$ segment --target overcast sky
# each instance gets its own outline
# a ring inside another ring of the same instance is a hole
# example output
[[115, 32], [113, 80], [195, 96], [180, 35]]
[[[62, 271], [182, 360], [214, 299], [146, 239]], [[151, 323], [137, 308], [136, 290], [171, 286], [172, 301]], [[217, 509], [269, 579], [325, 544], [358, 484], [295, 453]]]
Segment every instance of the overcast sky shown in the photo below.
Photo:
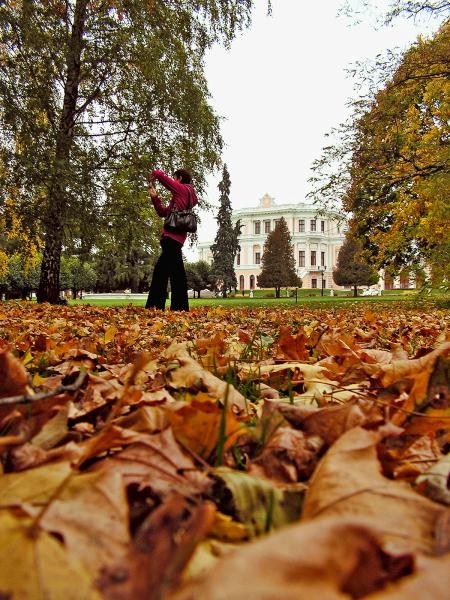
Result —
[[[352, 25], [348, 18], [336, 16], [344, 0], [273, 0], [273, 15], [267, 17], [267, 0], [255, 0], [256, 8], [251, 28], [245, 31], [234, 41], [230, 50], [217, 46], [210, 51], [206, 60], [206, 73], [212, 97], [211, 101], [217, 113], [223, 117], [222, 132], [226, 146], [223, 155], [231, 176], [231, 200], [233, 208], [257, 205], [259, 199], [267, 192], [280, 204], [305, 201], [312, 161], [320, 156], [321, 148], [326, 144], [325, 133], [345, 119], [348, 111], [346, 103], [353, 94], [354, 81], [344, 71], [355, 61], [373, 57], [389, 48], [406, 47], [421, 34], [437, 29], [437, 25], [422, 21], [398, 20], [390, 27], [374, 29], [374, 19], [366, 14], [364, 23]], [[214, 240], [216, 223], [212, 215], [202, 213], [199, 241]], [[208, 200], [217, 206], [220, 172], [209, 178]], [[185, 252], [190, 260], [197, 260], [196, 252]], [[377, 0], [378, 6], [386, 5], [386, 0]]]

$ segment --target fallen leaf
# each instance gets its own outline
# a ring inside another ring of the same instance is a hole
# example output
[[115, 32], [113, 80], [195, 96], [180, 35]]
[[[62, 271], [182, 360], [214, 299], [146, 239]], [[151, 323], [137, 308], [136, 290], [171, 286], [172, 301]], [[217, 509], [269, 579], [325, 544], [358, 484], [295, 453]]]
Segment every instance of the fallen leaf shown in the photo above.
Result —
[[449, 590], [450, 554], [437, 558], [431, 558], [419, 556], [417, 560], [416, 572], [407, 577], [402, 578], [395, 582], [390, 584], [386, 589], [377, 593], [370, 595], [370, 600], [448, 600]]
[[241, 547], [226, 555], [197, 582], [190, 583], [169, 598], [172, 600], [223, 600], [232, 599], [261, 600], [289, 600], [308, 599], [345, 600], [362, 597], [384, 587], [390, 581], [404, 577], [413, 572], [413, 555], [392, 555], [384, 552], [377, 532], [367, 522], [347, 519], [325, 519], [288, 527], [267, 537]]
[[310, 435], [319, 435], [330, 447], [345, 431], [368, 422], [372, 424], [377, 421], [380, 422], [381, 418], [376, 411], [371, 411], [367, 415], [358, 404], [350, 404], [327, 406], [322, 408], [318, 408], [310, 406], [294, 405], [279, 402], [275, 406], [283, 416], [295, 427]]
[[23, 364], [9, 352], [0, 349], [0, 398], [14, 396], [18, 396], [26, 394], [26, 388], [28, 381], [28, 374]]
[[104, 570], [98, 584], [105, 600], [157, 600], [167, 597], [168, 592], [176, 586], [184, 567], [192, 556], [196, 546], [206, 534], [211, 526], [214, 516], [214, 505], [207, 503], [197, 506], [192, 506], [179, 496], [172, 496], [152, 513], [140, 527], [127, 554], [116, 565]]
[[[99, 569], [115, 561], [126, 551], [130, 538], [128, 526], [128, 505], [121, 474], [106, 471], [74, 475], [68, 480], [67, 484], [51, 502], [40, 520], [40, 527], [50, 533], [57, 533], [61, 535], [68, 550], [72, 556], [76, 556], [92, 576], [96, 576]], [[36, 517], [41, 510], [32, 506], [23, 507], [31, 517]]]
[[307, 436], [302, 432], [290, 428], [282, 427], [277, 430], [264, 447], [262, 451], [249, 465], [248, 470], [251, 475], [265, 478], [278, 483], [295, 483], [306, 480], [312, 473], [317, 463], [320, 451], [324, 444], [323, 439], [316, 435]]
[[450, 453], [434, 464], [424, 473], [418, 477], [416, 481], [417, 489], [426, 496], [435, 501], [450, 506]]
[[213, 470], [213, 475], [217, 482], [214, 488], [214, 496], [219, 499], [219, 506], [225, 514], [233, 514], [238, 521], [246, 526], [250, 537], [256, 536], [287, 524], [298, 519], [300, 515], [303, 494], [303, 490], [289, 489], [284, 489], [276, 487], [269, 482], [242, 472], [232, 470], [225, 467], [220, 467]]
[[205, 392], [223, 403], [226, 397], [229, 405], [235, 412], [240, 413], [246, 411], [247, 404], [245, 399], [232, 385], [228, 385], [225, 381], [219, 379], [192, 359], [183, 344], [172, 344], [164, 353], [164, 358], [169, 361], [176, 361], [173, 365], [174, 367], [167, 371], [167, 376], [170, 386], [176, 389], [182, 388]]
[[44, 598], [48, 600], [59, 600], [63, 598], [69, 600], [100, 600], [99, 594], [93, 589], [92, 580], [80, 563], [72, 556], [57, 539], [43, 531], [38, 531], [32, 536], [30, 532], [30, 520], [17, 518], [7, 511], [3, 510], [0, 514], [0, 530], [2, 534], [2, 542], [0, 550], [0, 598], [31, 599]]
[[434, 549], [433, 534], [436, 520], [444, 509], [411, 489], [406, 483], [389, 480], [381, 474], [376, 447], [382, 435], [378, 432], [368, 431], [357, 427], [345, 433], [337, 440], [322, 459], [311, 478], [305, 499], [302, 515], [302, 519], [308, 520], [333, 516], [364, 516], [371, 519], [378, 529], [382, 530], [387, 547], [402, 551], [419, 551], [432, 554]]
[[19, 505], [26, 502], [28, 503], [41, 504], [47, 502], [52, 495], [71, 474], [72, 470], [69, 462], [59, 462], [16, 473], [9, 473], [3, 474], [0, 478], [0, 507], [4, 508]]
[[170, 428], [159, 433], [151, 435], [141, 434], [135, 434], [140, 436], [136, 441], [123, 450], [104, 460], [95, 467], [99, 469], [107, 469], [122, 474], [126, 485], [137, 484], [140, 489], [148, 487], [159, 497], [167, 497], [176, 489], [178, 493], [187, 497], [195, 497], [202, 493], [210, 486], [210, 482], [205, 474], [194, 465], [193, 461], [182, 452], [176, 441]]

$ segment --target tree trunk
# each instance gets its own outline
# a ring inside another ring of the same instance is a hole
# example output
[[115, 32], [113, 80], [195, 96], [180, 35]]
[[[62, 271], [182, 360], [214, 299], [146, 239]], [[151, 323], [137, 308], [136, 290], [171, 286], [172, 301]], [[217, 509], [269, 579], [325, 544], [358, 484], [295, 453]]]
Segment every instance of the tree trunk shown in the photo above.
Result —
[[357, 297], [358, 295], [358, 290], [356, 285], [353, 286], [354, 290], [354, 297]]
[[280, 298], [280, 289], [282, 288], [276, 287], [275, 290], [276, 294], [276, 298]]
[[59, 303], [59, 286], [60, 264], [67, 207], [66, 190], [76, 113], [76, 107], [79, 91], [81, 57], [84, 28], [86, 17], [88, 0], [77, 0], [75, 6], [74, 17], [66, 62], [66, 77], [62, 112], [57, 134], [55, 153], [48, 197], [48, 205], [44, 220], [45, 232], [45, 244], [38, 292], [37, 297], [38, 302]]

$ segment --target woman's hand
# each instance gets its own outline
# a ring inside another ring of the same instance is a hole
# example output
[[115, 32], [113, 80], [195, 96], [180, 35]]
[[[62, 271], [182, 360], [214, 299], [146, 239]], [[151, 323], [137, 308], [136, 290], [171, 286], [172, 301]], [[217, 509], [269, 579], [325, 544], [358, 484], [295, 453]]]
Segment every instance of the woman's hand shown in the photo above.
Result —
[[157, 196], [157, 191], [153, 184], [151, 182], [149, 186], [149, 191], [151, 198], [156, 198]]

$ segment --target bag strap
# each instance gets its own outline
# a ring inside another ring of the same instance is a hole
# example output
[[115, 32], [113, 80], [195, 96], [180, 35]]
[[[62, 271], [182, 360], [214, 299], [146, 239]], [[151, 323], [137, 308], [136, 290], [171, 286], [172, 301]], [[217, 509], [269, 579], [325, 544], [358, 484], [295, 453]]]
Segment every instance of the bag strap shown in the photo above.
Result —
[[191, 191], [189, 186], [188, 188], [188, 205], [187, 210], [191, 210], [192, 206], [191, 205]]

